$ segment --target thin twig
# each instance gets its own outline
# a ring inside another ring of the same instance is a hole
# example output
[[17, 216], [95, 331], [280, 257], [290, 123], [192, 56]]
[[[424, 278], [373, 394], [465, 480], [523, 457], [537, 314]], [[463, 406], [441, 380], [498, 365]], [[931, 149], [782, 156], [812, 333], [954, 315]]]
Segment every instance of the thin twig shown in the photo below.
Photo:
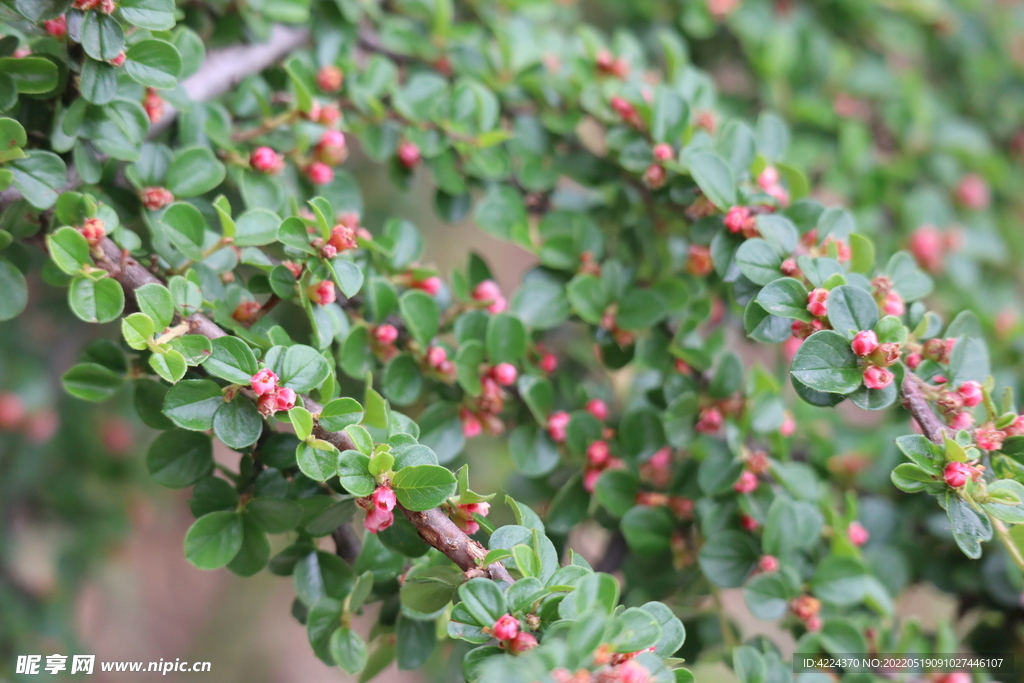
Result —
[[923, 392], [922, 381], [915, 375], [908, 372], [902, 385], [903, 404], [921, 428], [924, 435], [935, 443], [941, 445], [945, 444], [946, 429], [939, 418], [932, 409]]

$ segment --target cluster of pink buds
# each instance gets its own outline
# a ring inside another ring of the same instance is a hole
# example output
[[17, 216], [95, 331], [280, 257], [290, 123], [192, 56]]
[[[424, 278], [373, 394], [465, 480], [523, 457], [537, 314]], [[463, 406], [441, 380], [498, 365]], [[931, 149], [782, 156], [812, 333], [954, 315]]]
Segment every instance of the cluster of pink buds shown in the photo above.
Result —
[[428, 367], [431, 368], [444, 377], [446, 381], [454, 381], [456, 374], [456, 369], [455, 365], [447, 356], [447, 352], [444, 347], [438, 346], [429, 347], [425, 355], [425, 360]]
[[879, 343], [876, 333], [870, 330], [865, 330], [857, 333], [851, 343], [851, 347], [855, 354], [865, 360], [863, 374], [865, 386], [871, 389], [883, 389], [893, 381], [894, 375], [888, 368], [899, 360], [901, 349], [900, 344], [892, 342], [888, 343]]
[[947, 464], [943, 472], [943, 478], [947, 485], [953, 488], [960, 488], [967, 484], [968, 480], [978, 481], [981, 477], [985, 467], [964, 462], [958, 462], [954, 461]]
[[979, 174], [971, 173], [962, 178], [957, 187], [955, 193], [956, 199], [959, 203], [967, 208], [975, 210], [984, 210], [989, 206], [991, 199], [989, 187], [986, 181]]
[[557, 411], [548, 415], [546, 427], [549, 434], [556, 443], [561, 443], [565, 441], [567, 434], [567, 428], [571, 419], [569, 413], [562, 411]]
[[697, 277], [705, 277], [711, 274], [714, 267], [709, 246], [692, 244], [688, 248], [688, 257], [686, 265], [687, 272]]
[[321, 124], [326, 127], [332, 127], [341, 119], [341, 112], [338, 106], [332, 103], [322, 104], [318, 101], [314, 101], [309, 111], [302, 114], [303, 118], [309, 121]]
[[307, 294], [310, 300], [314, 303], [325, 305], [336, 302], [336, 294], [334, 282], [330, 280], [324, 280], [317, 283], [312, 284], [307, 287]]
[[284, 161], [283, 157], [270, 147], [264, 146], [260, 146], [253, 150], [250, 155], [249, 162], [252, 169], [258, 172], [266, 174], [278, 174], [284, 169]]
[[650, 189], [658, 189], [665, 185], [667, 177], [667, 172], [663, 164], [666, 161], [674, 158], [674, 151], [671, 145], [664, 143], [660, 143], [654, 146], [653, 152], [654, 162], [645, 171], [643, 175], [644, 182]]
[[[955, 429], [969, 429], [973, 424], [973, 416], [969, 410], [983, 402], [984, 396], [980, 383], [973, 381], [965, 381], [954, 391], [942, 391], [935, 402], [949, 425]], [[1012, 423], [1008, 429], [1013, 428]]]
[[329, 93], [336, 93], [341, 89], [344, 79], [344, 72], [338, 67], [334, 65], [326, 65], [319, 69], [316, 76], [317, 85], [321, 91]]
[[942, 270], [947, 251], [955, 251], [959, 249], [963, 238], [958, 230], [943, 232], [931, 225], [923, 225], [914, 232], [909, 241], [908, 247], [921, 267], [930, 272], [936, 273]]
[[619, 96], [613, 96], [610, 100], [610, 106], [619, 116], [622, 120], [631, 126], [639, 130], [643, 128], [643, 121], [634, 105], [624, 98]]
[[55, 19], [43, 21], [44, 30], [51, 36], [55, 38], [63, 38], [67, 33], [66, 15], [61, 15]]
[[472, 535], [479, 531], [480, 525], [474, 518], [474, 514], [486, 517], [489, 513], [490, 505], [486, 502], [481, 502], [477, 503], [462, 503], [454, 505], [450, 516], [452, 520], [457, 526], [468, 534]]
[[383, 360], [388, 360], [398, 354], [395, 344], [399, 337], [399, 333], [396, 327], [387, 323], [376, 325], [372, 330], [372, 335], [374, 343], [375, 351]]
[[316, 146], [314, 147], [313, 154], [316, 160], [330, 166], [336, 166], [342, 164], [348, 156], [348, 150], [344, 133], [340, 131], [331, 129], [324, 132]]
[[503, 433], [506, 427], [499, 414], [504, 410], [505, 393], [502, 387], [514, 384], [517, 374], [516, 367], [506, 363], [497, 365], [485, 372], [481, 378], [481, 393], [472, 407], [464, 406], [460, 408], [460, 417], [464, 435], [468, 438], [475, 437], [485, 431], [489, 434], [496, 435]]
[[829, 290], [822, 288], [817, 288], [808, 293], [808, 302], [806, 308], [814, 317], [823, 318], [827, 315], [827, 301], [830, 293]]
[[168, 189], [161, 187], [146, 187], [140, 191], [139, 196], [145, 208], [151, 211], [156, 211], [168, 205], [174, 201], [174, 196]]
[[489, 313], [496, 314], [503, 312], [507, 307], [507, 301], [502, 294], [498, 285], [492, 280], [486, 280], [479, 283], [474, 289], [471, 295], [473, 300], [486, 304], [486, 309]]
[[0, 397], [0, 432], [11, 432], [18, 431], [26, 437], [31, 443], [40, 444], [50, 440], [59, 428], [60, 420], [56, 412], [48, 408], [33, 412], [28, 412], [20, 396], [12, 392], [1, 392]]
[[143, 101], [143, 107], [146, 112], [149, 119], [152, 124], [156, 124], [163, 118], [164, 108], [164, 101], [160, 96], [157, 90], [153, 88], [147, 88]]
[[241, 323], [249, 323], [262, 308], [259, 302], [252, 300], [246, 300], [238, 304], [232, 315], [233, 319]]
[[327, 242], [321, 250], [326, 249], [328, 246], [333, 252], [332, 256], [342, 252], [354, 250], [358, 247], [357, 236], [358, 219], [355, 227], [346, 222], [340, 222], [332, 227], [330, 236]]
[[105, 226], [102, 220], [95, 218], [89, 218], [84, 221], [83, 225], [78, 228], [78, 230], [86, 240], [90, 247], [96, 247], [106, 236]]
[[609, 50], [600, 50], [596, 56], [595, 62], [597, 68], [600, 73], [622, 79], [626, 78], [629, 74], [630, 68], [629, 62], [623, 57], [615, 58]]
[[668, 495], [663, 493], [646, 491], [639, 491], [635, 501], [637, 505], [652, 507], [667, 507], [678, 517], [682, 519], [692, 519], [694, 506], [693, 500], [685, 497]]
[[278, 386], [279, 377], [269, 369], [264, 368], [252, 376], [250, 384], [253, 391], [257, 397], [257, 406], [261, 414], [269, 416], [278, 411], [287, 411], [294, 407], [296, 399], [296, 392], [290, 388]]
[[500, 647], [507, 650], [513, 654], [520, 654], [537, 646], [538, 642], [533, 635], [525, 631], [521, 630], [519, 621], [510, 614], [505, 614], [496, 621], [493, 626], [488, 629], [495, 638], [500, 641]]
[[978, 447], [984, 450], [994, 451], [1002, 448], [1004, 441], [1007, 436], [1006, 432], [997, 428], [992, 422], [987, 422], [976, 429], [974, 433], [974, 440]]
[[821, 608], [821, 604], [819, 600], [809, 595], [803, 595], [793, 600], [790, 604], [790, 608], [792, 612], [798, 619], [802, 621], [808, 630], [813, 632], [818, 631], [822, 628], [823, 624], [819, 614]]
[[866, 528], [859, 521], [851, 521], [847, 527], [847, 536], [850, 542], [855, 546], [862, 546], [868, 542], [870, 535]]
[[392, 525], [394, 520], [394, 515], [393, 511], [397, 503], [397, 496], [389, 484], [383, 484], [376, 488], [370, 498], [364, 523], [365, 529], [371, 533], [376, 534], [386, 529]]
[[934, 338], [926, 341], [922, 346], [920, 354], [922, 359], [933, 361], [940, 364], [948, 364], [955, 344], [956, 338]]
[[661, 488], [668, 486], [671, 481], [673, 460], [671, 448], [666, 446], [658, 450], [646, 461], [640, 465], [640, 474], [642, 479], [651, 483], [653, 486]]
[[726, 213], [723, 221], [729, 232], [736, 234], [741, 234], [745, 237], [750, 238], [756, 237], [760, 234], [756, 226], [756, 218], [750, 208], [745, 206], [733, 206]]
[[757, 183], [763, 191], [777, 201], [780, 206], [784, 207], [788, 206], [790, 200], [788, 191], [780, 182], [780, 176], [777, 169], [773, 166], [767, 166], [758, 177]]
[[[594, 492], [598, 480], [604, 471], [610, 469], [618, 469], [623, 467], [623, 462], [618, 458], [612, 456], [609, 444], [604, 440], [596, 440], [589, 445], [586, 450], [586, 463], [584, 471], [583, 482], [584, 489], [590, 493]], [[554, 413], [549, 419], [549, 433], [551, 429], [551, 418], [560, 415], [566, 415], [565, 424], [568, 425], [568, 413]], [[564, 440], [564, 427], [562, 427], [562, 440]]]
[[72, 8], [84, 11], [93, 10], [108, 14], [112, 13], [116, 8], [115, 0], [73, 0]]
[[397, 146], [396, 155], [401, 165], [410, 171], [414, 169], [421, 163], [421, 153], [419, 147], [414, 143], [407, 141], [403, 141]]
[[901, 316], [905, 311], [905, 305], [902, 297], [898, 292], [893, 289], [891, 279], [886, 276], [878, 276], [871, 281], [872, 287], [873, 295], [877, 303], [887, 315]]

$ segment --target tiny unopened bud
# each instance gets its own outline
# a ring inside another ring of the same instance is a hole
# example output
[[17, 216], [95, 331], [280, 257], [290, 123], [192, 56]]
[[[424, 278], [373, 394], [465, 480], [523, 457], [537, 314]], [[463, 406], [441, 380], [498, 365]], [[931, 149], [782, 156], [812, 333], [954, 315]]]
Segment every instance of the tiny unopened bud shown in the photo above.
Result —
[[250, 165], [252, 169], [262, 173], [271, 174], [276, 174], [283, 170], [284, 164], [283, 158], [275, 151], [269, 147], [265, 146], [261, 146], [253, 150], [250, 155]]
[[377, 326], [374, 330], [374, 338], [383, 345], [391, 345], [398, 339], [398, 331], [393, 325], [387, 324], [383, 324]]
[[971, 472], [970, 468], [966, 463], [960, 462], [950, 462], [945, 467], [943, 473], [943, 477], [945, 481], [950, 487], [957, 488], [963, 487], [971, 477]]
[[758, 562], [758, 568], [763, 572], [777, 572], [780, 566], [779, 560], [775, 556], [769, 555], [763, 555]]
[[851, 343], [851, 347], [855, 354], [861, 357], [867, 356], [873, 353], [878, 347], [878, 339], [875, 331], [867, 330], [858, 332]]
[[[44, 21], [43, 23], [45, 31], [54, 38], [63, 38], [67, 33], [66, 15], [61, 15], [55, 19]], [[123, 57], [124, 53], [122, 51], [121, 56]]]
[[980, 404], [983, 399], [983, 393], [981, 384], [976, 381], [966, 381], [959, 386], [957, 391], [963, 400], [963, 404], [968, 407], [974, 407]]
[[751, 493], [757, 489], [758, 483], [757, 477], [751, 472], [745, 469], [741, 474], [740, 478], [733, 485], [734, 490], [742, 494], [747, 494]]
[[329, 280], [325, 280], [311, 285], [307, 288], [307, 294], [312, 302], [323, 305], [327, 305], [336, 301], [336, 293], [333, 281]]
[[328, 65], [320, 68], [316, 78], [318, 87], [324, 92], [331, 93], [337, 92], [341, 89], [344, 78], [344, 74], [342, 70], [336, 66], [332, 65]]
[[103, 240], [106, 235], [105, 225], [102, 220], [95, 218], [88, 218], [78, 230], [83, 236], [91, 247], [95, 247]]
[[557, 444], [565, 441], [567, 433], [567, 428], [570, 420], [570, 416], [567, 412], [561, 411], [557, 411], [548, 415], [547, 424], [547, 429], [551, 437]]
[[419, 148], [416, 144], [406, 141], [404, 141], [398, 145], [397, 154], [399, 161], [404, 167], [411, 170], [418, 166], [421, 160], [421, 154]]
[[511, 363], [501, 363], [494, 367], [491, 372], [492, 376], [497, 383], [503, 386], [510, 386], [515, 382], [518, 375], [517, 369]]
[[334, 179], [334, 172], [332, 168], [326, 164], [318, 161], [312, 163], [306, 167], [305, 172], [310, 181], [317, 185], [323, 185], [328, 184]]
[[851, 543], [856, 546], [861, 546], [867, 543], [870, 537], [869, 533], [865, 527], [857, 521], [852, 521], [847, 528], [847, 535]]
[[520, 631], [520, 625], [518, 620], [510, 614], [505, 614], [495, 622], [491, 630], [495, 638], [499, 640], [510, 640], [516, 637]]
[[596, 398], [588, 401], [585, 405], [585, 410], [602, 422], [608, 418], [609, 411], [606, 403], [600, 399]]

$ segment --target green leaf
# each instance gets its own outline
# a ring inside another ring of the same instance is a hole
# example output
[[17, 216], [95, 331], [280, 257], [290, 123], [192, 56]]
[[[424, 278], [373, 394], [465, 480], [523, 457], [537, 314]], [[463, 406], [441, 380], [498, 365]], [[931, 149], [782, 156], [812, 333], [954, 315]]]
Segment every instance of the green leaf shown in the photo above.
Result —
[[363, 410], [359, 402], [352, 398], [344, 397], [329, 401], [323, 408], [318, 418], [319, 425], [328, 431], [341, 431], [350, 425], [359, 424], [363, 418]]
[[[11, 171], [13, 185], [31, 205], [38, 209], [47, 209], [54, 205], [58, 197], [58, 190], [66, 183], [66, 166], [63, 160], [51, 151], [29, 150], [25, 158], [8, 161], [4, 167]], [[48, 64], [53, 65], [47, 60], [43, 60]], [[5, 60], [0, 59], [0, 64]]]
[[135, 290], [135, 297], [140, 310], [152, 320], [156, 331], [161, 331], [170, 326], [174, 315], [174, 302], [170, 292], [166, 287], [158, 283], [148, 283]]
[[121, 315], [124, 305], [124, 294], [120, 284], [111, 278], [103, 278], [99, 280], [94, 280], [79, 275], [72, 280], [68, 294], [69, 304], [76, 316], [86, 322], [99, 323], [111, 322]]
[[20, 314], [28, 304], [28, 290], [27, 283], [21, 272], [15, 265], [0, 255], [0, 291], [4, 292], [0, 300], [0, 321], [10, 320]]
[[527, 346], [527, 333], [525, 327], [517, 318], [504, 314], [498, 314], [490, 317], [486, 336], [487, 352], [491, 362], [495, 364], [507, 362], [516, 363], [525, 355]]
[[211, 513], [199, 518], [190, 528], [185, 536], [184, 545], [186, 559], [199, 569], [215, 569], [227, 565], [241, 550], [243, 542], [243, 525], [241, 516], [238, 512], [221, 511]]
[[92, 262], [89, 245], [85, 237], [75, 228], [65, 226], [60, 228], [55, 232], [46, 237], [48, 251], [55, 264], [65, 273], [69, 275], [77, 275], [84, 266], [91, 266]]
[[220, 387], [210, 380], [186, 380], [177, 383], [167, 392], [163, 406], [163, 412], [176, 426], [195, 431], [207, 431], [213, 428], [215, 414], [224, 402], [224, 397]]
[[97, 11], [91, 11], [85, 13], [81, 26], [81, 44], [88, 56], [98, 61], [109, 61], [115, 59], [122, 51], [124, 47], [124, 34], [120, 25], [112, 15]]
[[461, 387], [471, 396], [479, 396], [482, 390], [480, 367], [484, 359], [484, 345], [472, 338], [461, 345], [454, 359], [458, 381]]
[[70, 8], [71, 4], [68, 0], [17, 0], [14, 4], [18, 11], [34, 23], [38, 23], [43, 20], [54, 19], [63, 14]]
[[213, 470], [212, 444], [209, 437], [204, 434], [178, 429], [171, 429], [160, 434], [149, 448], [146, 459], [147, 468], [153, 478], [162, 485], [171, 488], [181, 488], [194, 484]]
[[366, 645], [360, 635], [348, 628], [339, 628], [331, 635], [329, 643], [329, 650], [332, 658], [342, 669], [349, 673], [357, 673], [365, 668], [367, 661], [367, 650]]
[[214, 434], [223, 443], [232, 449], [243, 449], [255, 443], [262, 433], [263, 427], [263, 420], [255, 404], [250, 400], [242, 396], [236, 396], [232, 401], [222, 404], [215, 414], [213, 425]]
[[270, 545], [265, 533], [249, 517], [243, 517], [243, 541], [240, 550], [227, 566], [230, 571], [244, 577], [253, 576], [266, 566], [270, 557], [271, 550]]
[[831, 330], [822, 330], [808, 337], [795, 354], [791, 367], [791, 374], [798, 381], [814, 390], [827, 393], [850, 394], [862, 385], [862, 372], [858, 365], [858, 360], [845, 336]]
[[396, 356], [386, 364], [382, 379], [382, 386], [384, 394], [396, 405], [403, 406], [413, 404], [419, 397], [423, 384], [423, 378], [416, 360], [408, 352]]
[[93, 402], [105, 401], [113, 396], [121, 388], [125, 380], [124, 375], [97, 363], [86, 362], [78, 364], [69, 369], [61, 378], [64, 389], [70, 394], [80, 399]]
[[813, 595], [824, 601], [840, 606], [850, 606], [860, 603], [870, 591], [872, 578], [862, 563], [853, 557], [829, 555], [818, 563], [812, 581]]
[[767, 312], [780, 317], [800, 320], [808, 322], [812, 320], [812, 315], [807, 311], [808, 293], [801, 281], [786, 277], [772, 280], [759, 292], [756, 298], [757, 303]]
[[711, 152], [699, 152], [691, 155], [686, 159], [690, 173], [700, 189], [715, 206], [723, 211], [727, 210], [736, 203], [736, 187], [732, 172], [727, 164], [718, 154]]
[[734, 261], [743, 275], [756, 284], [767, 285], [780, 277], [783, 258], [768, 242], [760, 238], [753, 238], [743, 242], [736, 252]]
[[[225, 177], [225, 168], [222, 162], [217, 159], [208, 147], [191, 147], [178, 150], [167, 172], [166, 186], [177, 199], [205, 194], [221, 184]], [[239, 242], [236, 238], [236, 245], [246, 246], [245, 242]], [[202, 227], [205, 228], [205, 221], [200, 219]], [[201, 245], [203, 240], [199, 239], [195, 242]], [[166, 214], [163, 222], [169, 221]], [[161, 41], [143, 41], [147, 42], [163, 42]], [[188, 239], [193, 241], [194, 235]]]
[[295, 430], [295, 434], [300, 441], [306, 441], [311, 434], [313, 429], [313, 419], [311, 413], [303, 407], [297, 406], [288, 411], [289, 418]]
[[58, 84], [58, 70], [56, 64], [48, 59], [38, 56], [27, 56], [22, 58], [8, 57], [0, 57], [0, 74], [5, 74], [13, 80], [17, 88], [17, 92], [23, 94], [41, 94], [48, 93], [56, 88]]
[[186, 256], [193, 260], [201, 260], [206, 226], [206, 222], [199, 210], [192, 205], [184, 202], [175, 202], [166, 209], [160, 220], [169, 239]]
[[790, 591], [780, 572], [773, 572], [756, 575], [744, 588], [744, 596], [746, 604], [752, 614], [759, 619], [773, 621], [779, 619], [785, 615], [789, 609], [789, 601], [797, 596]]
[[438, 506], [456, 492], [456, 479], [449, 469], [436, 465], [415, 465], [399, 469], [392, 481], [392, 485], [401, 504], [408, 509], [414, 511], [424, 511]]
[[660, 602], [651, 601], [639, 607], [653, 617], [660, 626], [662, 634], [660, 639], [655, 646], [654, 654], [664, 657], [669, 657], [675, 654], [685, 641], [686, 632], [682, 623], [666, 605]]
[[575, 313], [586, 322], [595, 325], [600, 323], [609, 301], [609, 295], [604, 280], [593, 275], [585, 273], [579, 273], [567, 285], [566, 293]]
[[612, 641], [613, 649], [618, 652], [630, 653], [652, 647], [660, 641], [662, 636], [662, 630], [657, 620], [649, 613], [637, 607], [630, 607], [614, 617], [614, 623], [617, 628], [618, 632]]
[[329, 450], [316, 448], [311, 443], [301, 442], [296, 449], [296, 460], [300, 470], [310, 479], [323, 482], [335, 475], [338, 470], [338, 455], [336, 449]]
[[[175, 26], [174, 14], [175, 6], [173, 0], [122, 0], [117, 6], [123, 18], [130, 23], [141, 28], [157, 31], [169, 30]], [[182, 76], [190, 75], [186, 73]]]
[[473, 213], [476, 224], [483, 230], [500, 239], [526, 245], [530, 244], [526, 209], [521, 193], [507, 184], [492, 184], [485, 195], [476, 206]]
[[671, 512], [666, 507], [635, 506], [624, 515], [621, 521], [620, 528], [631, 550], [641, 555], [651, 555], [665, 552], [670, 548], [675, 522]]
[[[150, 88], [171, 89], [175, 87], [182, 67], [181, 56], [173, 45], [162, 40], [149, 39], [136, 42], [127, 51], [124, 66], [129, 76], [139, 83]], [[171, 189], [174, 196], [190, 196]]]
[[212, 340], [212, 352], [203, 365], [204, 369], [211, 374], [233, 383], [248, 386], [259, 368], [256, 358], [251, 348], [239, 338], [230, 336], [224, 336]]
[[279, 376], [279, 385], [291, 388], [297, 392], [306, 392], [318, 387], [330, 376], [330, 367], [325, 359], [321, 354], [311, 347], [303, 345], [295, 345], [286, 348], [282, 347], [275, 347], [268, 352], [264, 362]]
[[502, 616], [508, 612], [505, 597], [498, 585], [490, 579], [474, 578], [458, 587], [458, 594], [464, 606], [479, 627], [491, 627]]
[[563, 283], [546, 275], [540, 275], [535, 271], [528, 275], [511, 300], [510, 313], [518, 317], [525, 325], [536, 330], [549, 329], [558, 325], [567, 319], [570, 313], [570, 306]]
[[992, 525], [987, 515], [977, 510], [969, 503], [953, 493], [946, 493], [946, 504], [947, 514], [954, 538], [958, 546], [967, 557], [978, 560], [982, 553], [981, 542], [991, 540], [993, 533]]
[[567, 599], [562, 602], [571, 604], [575, 609], [575, 614], [582, 614], [592, 608], [609, 615], [615, 610], [619, 602], [620, 588], [617, 580], [609, 574], [601, 573], [593, 573], [585, 576], [580, 579], [571, 597], [571, 603]]
[[399, 307], [402, 317], [414, 339], [425, 348], [437, 333], [439, 322], [439, 313], [436, 300], [424, 291], [413, 289], [404, 293], [399, 301]]
[[853, 285], [842, 285], [831, 289], [827, 302], [827, 313], [829, 321], [835, 331], [852, 339], [857, 332], [864, 330], [872, 330], [879, 320], [878, 307], [874, 299], [868, 291]]
[[[257, 208], [247, 211], [238, 217], [236, 225], [236, 234], [233, 241], [236, 246], [263, 246], [277, 241], [282, 220], [274, 213], [266, 209]], [[222, 165], [220, 175], [214, 186], [220, 183], [224, 176]]]
[[364, 280], [364, 274], [362, 269], [356, 264], [346, 259], [338, 257], [332, 260], [331, 263], [335, 281], [339, 288], [346, 297], [351, 298], [355, 296], [361, 290]]
[[375, 478], [369, 473], [369, 455], [353, 450], [345, 450], [338, 456], [335, 466], [342, 485], [350, 494], [357, 496], [366, 496], [372, 494], [376, 486]]
[[710, 537], [701, 549], [698, 559], [704, 575], [715, 585], [726, 588], [732, 588], [741, 586], [755, 566], [759, 558], [760, 554], [756, 541], [748, 535], [735, 531], [721, 531]]
[[741, 646], [733, 650], [733, 668], [740, 683], [767, 683], [768, 679], [767, 666], [761, 653], [752, 646]]
[[400, 590], [401, 601], [404, 606], [425, 614], [431, 614], [445, 607], [453, 598], [458, 587], [464, 580], [464, 574], [456, 567], [432, 566], [411, 572]]
[[762, 540], [763, 549], [766, 554], [778, 556], [786, 556], [797, 550], [808, 550], [817, 546], [824, 523], [822, 516], [814, 504], [804, 501], [795, 501], [783, 495], [778, 495], [769, 508]]
[[155, 353], [150, 356], [149, 363], [151, 368], [161, 377], [171, 383], [175, 383], [183, 377], [188, 367], [187, 362], [181, 352], [172, 349], [163, 353]]

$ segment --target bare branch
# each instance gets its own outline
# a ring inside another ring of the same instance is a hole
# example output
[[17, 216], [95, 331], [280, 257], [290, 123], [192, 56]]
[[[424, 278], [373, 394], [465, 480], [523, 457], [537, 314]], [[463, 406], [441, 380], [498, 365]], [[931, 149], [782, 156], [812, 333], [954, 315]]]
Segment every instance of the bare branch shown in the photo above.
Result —
[[[399, 505], [401, 512], [416, 528], [421, 538], [430, 545], [443, 553], [464, 571], [468, 571], [479, 568], [479, 562], [485, 558], [487, 552], [482, 545], [469, 537], [438, 507], [423, 512], [411, 511]], [[501, 563], [494, 563], [487, 568], [492, 579], [514, 583], [512, 577]]]
[[919, 426], [926, 437], [935, 443], [941, 445], [945, 443], [946, 429], [942, 422], [932, 409], [923, 392], [922, 380], [912, 373], [908, 372], [905, 377], [901, 390], [903, 397], [903, 405], [910, 413]]

